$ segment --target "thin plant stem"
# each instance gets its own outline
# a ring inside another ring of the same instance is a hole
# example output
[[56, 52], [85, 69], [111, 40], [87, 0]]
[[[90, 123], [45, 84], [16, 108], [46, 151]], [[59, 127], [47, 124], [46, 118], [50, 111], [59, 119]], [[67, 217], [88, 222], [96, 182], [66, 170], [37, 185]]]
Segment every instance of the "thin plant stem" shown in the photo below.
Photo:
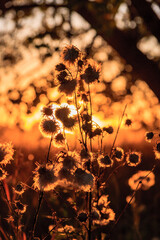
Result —
[[52, 133], [50, 140], [50, 142], [47, 155], [47, 164], [49, 160], [50, 148], [51, 150], [51, 144], [53, 139], [53, 135]]
[[78, 106], [77, 99], [76, 90], [75, 93], [75, 102], [77, 113], [78, 119], [79, 129], [81, 136], [82, 143], [86, 150], [86, 145], [84, 141], [82, 130], [80, 118], [78, 110]]
[[88, 198], [89, 204], [89, 219], [88, 232], [88, 240], [91, 240], [91, 235], [92, 221], [91, 215], [92, 207], [92, 195], [91, 190], [88, 195], [89, 195], [89, 200]]
[[68, 142], [66, 137], [65, 128], [63, 128], [63, 132], [65, 140], [65, 144], [67, 149], [67, 151], [69, 151], [69, 147]]
[[36, 225], [37, 223], [39, 213], [43, 198], [44, 193], [45, 192], [41, 191], [39, 196], [38, 207], [34, 218], [32, 230], [32, 238], [34, 238]]
[[120, 128], [122, 123], [123, 117], [124, 117], [127, 106], [127, 104], [126, 104], [123, 111], [120, 121], [118, 126], [114, 140], [111, 148], [110, 155], [111, 156], [116, 142]]
[[[90, 109], [91, 123], [91, 135], [92, 133], [92, 123], [93, 125], [92, 118], [92, 102], [90, 90], [90, 86], [88, 83], [88, 89], [89, 97], [90, 105]], [[92, 153], [92, 138], [90, 138], [90, 147]]]
[[[39, 195], [39, 198], [37, 210], [35, 215], [33, 223], [32, 232], [31, 231], [32, 235], [32, 238], [34, 238], [35, 230], [39, 214], [40, 209], [42, 202], [44, 194], [44, 193], [42, 190]], [[50, 151], [51, 147], [51, 144], [53, 139], [53, 135], [52, 133], [49, 146], [47, 155], [47, 159], [46, 161], [48, 164]]]

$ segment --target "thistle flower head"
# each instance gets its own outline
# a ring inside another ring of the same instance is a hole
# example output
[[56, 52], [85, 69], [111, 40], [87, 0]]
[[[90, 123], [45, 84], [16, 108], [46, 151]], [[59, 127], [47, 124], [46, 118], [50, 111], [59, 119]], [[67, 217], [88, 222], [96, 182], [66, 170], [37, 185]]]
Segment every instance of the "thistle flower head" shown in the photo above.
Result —
[[61, 106], [56, 108], [54, 113], [57, 119], [61, 121], [62, 122], [64, 122], [66, 118], [68, 118], [71, 112], [70, 107], [69, 109], [69, 105], [65, 104], [67, 105], [61, 105]]
[[0, 169], [0, 181], [4, 180], [6, 178], [7, 174], [7, 172], [5, 172], [1, 167]]
[[25, 212], [26, 212], [26, 208], [27, 206], [23, 204], [19, 201], [15, 201], [15, 205], [16, 209], [15, 211], [22, 214]]
[[3, 144], [0, 144], [0, 165], [5, 165], [9, 163], [10, 163], [11, 160], [13, 160], [13, 156], [14, 152], [13, 147], [11, 143], [7, 143]]
[[71, 130], [73, 129], [77, 122], [76, 118], [72, 117], [69, 117], [68, 119], [67, 117], [63, 123], [63, 125], [66, 129]]
[[124, 157], [124, 150], [122, 148], [118, 147], [116, 147], [113, 151], [113, 158], [117, 159], [115, 160], [118, 161], [122, 161]]
[[54, 120], [47, 118], [43, 118], [40, 123], [39, 127], [40, 131], [42, 134], [42, 135], [48, 137], [46, 136], [51, 136], [52, 134], [56, 134], [59, 129], [59, 125], [57, 121], [55, 120]]
[[75, 79], [71, 79], [73, 80], [69, 80], [62, 82], [61, 83], [59, 87], [59, 91], [65, 93], [67, 95], [72, 95], [75, 90], [75, 89], [77, 85], [77, 80]]
[[62, 167], [58, 172], [58, 178], [59, 180], [63, 180], [62, 185], [64, 184], [64, 180], [66, 180], [65, 184], [68, 183], [73, 182], [73, 177], [74, 177], [69, 169]]
[[74, 152], [73, 153], [71, 152], [66, 153], [68, 154], [61, 155], [63, 156], [59, 158], [59, 162], [62, 162], [63, 166], [63, 168], [65, 168], [69, 170], [71, 170], [75, 168], [77, 161], [76, 156]]
[[83, 148], [80, 153], [81, 160], [82, 159], [90, 159], [91, 158], [91, 154], [84, 148]]
[[56, 65], [55, 69], [58, 71], [62, 71], [66, 69], [66, 66], [62, 63], [60, 63]]
[[139, 171], [131, 177], [128, 181], [128, 184], [132, 190], [140, 189], [141, 188], [143, 190], [147, 190], [152, 186], [155, 184], [155, 176], [153, 172], [147, 171]]
[[34, 178], [33, 176], [34, 185], [33, 183], [34, 188], [36, 188], [41, 191], [49, 191], [54, 189], [56, 185], [57, 178], [54, 171], [53, 165], [47, 164], [45, 165], [38, 165], [34, 172]]
[[109, 127], [103, 127], [103, 131], [107, 132], [108, 134], [112, 134], [114, 130], [112, 126], [107, 126]]
[[129, 127], [130, 126], [132, 125], [132, 120], [128, 118], [128, 119], [125, 120], [125, 125]]
[[57, 79], [60, 84], [62, 84], [68, 81], [69, 81], [69, 77], [68, 73], [64, 70], [65, 71], [61, 71], [57, 76]]
[[69, 65], [72, 64], [74, 64], [76, 61], [80, 56], [80, 50], [73, 45], [69, 45], [67, 46], [63, 49], [61, 53], [61, 57], [64, 62]]
[[60, 131], [59, 133], [55, 135], [54, 140], [54, 144], [58, 147], [63, 145], [64, 143], [65, 145], [65, 140], [64, 136]]
[[139, 152], [128, 152], [127, 154], [126, 161], [129, 167], [130, 166], [134, 167], [137, 166], [139, 163], [140, 165], [141, 159], [141, 153]]
[[47, 106], [43, 107], [42, 111], [42, 115], [45, 117], [52, 116], [53, 112], [53, 110], [52, 105]]
[[93, 131], [94, 135], [95, 136], [100, 136], [102, 132], [103, 131], [99, 128], [94, 129], [94, 133]]
[[145, 139], [146, 141], [151, 142], [152, 138], [153, 140], [154, 134], [153, 132], [152, 132], [146, 132]]
[[100, 155], [98, 158], [98, 162], [99, 166], [104, 168], [109, 167], [111, 167], [113, 164], [113, 160], [111, 159], [109, 155], [105, 155], [104, 157], [104, 155]]
[[82, 211], [83, 212], [79, 212], [78, 217], [77, 217], [80, 222], [87, 222], [85, 221], [89, 218], [88, 217], [87, 213]]
[[94, 181], [94, 177], [93, 176], [89, 171], [85, 170], [84, 170], [81, 168], [77, 168], [74, 175], [75, 179], [75, 184], [76, 184], [83, 190], [88, 192], [89, 190], [90, 192], [93, 185]]
[[82, 78], [87, 84], [95, 82], [96, 80], [99, 81], [100, 77], [101, 68], [100, 65], [99, 66], [96, 62], [91, 59], [92, 60], [88, 60], [88, 65], [84, 72], [81, 76], [81, 80]]
[[15, 193], [19, 195], [23, 194], [25, 190], [24, 186], [20, 183], [18, 184], [17, 184], [15, 188], [13, 188]]

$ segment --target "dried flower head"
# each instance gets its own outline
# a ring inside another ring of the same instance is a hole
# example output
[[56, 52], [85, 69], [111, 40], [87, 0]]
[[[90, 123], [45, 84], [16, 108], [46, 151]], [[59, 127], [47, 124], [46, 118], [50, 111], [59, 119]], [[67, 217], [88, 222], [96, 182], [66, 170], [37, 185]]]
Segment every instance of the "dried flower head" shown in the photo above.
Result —
[[69, 105], [65, 104], [66, 105], [61, 105], [61, 106], [56, 108], [54, 113], [57, 119], [61, 121], [62, 122], [63, 122], [67, 119], [65, 118], [68, 118], [71, 112], [71, 108], [70, 110]]
[[91, 116], [87, 113], [83, 113], [82, 117], [83, 121], [88, 122], [92, 121], [91, 120]]
[[42, 111], [42, 115], [45, 117], [52, 116], [53, 112], [53, 110], [52, 105], [47, 106], [43, 107]]
[[73, 45], [69, 45], [67, 46], [62, 50], [61, 55], [62, 60], [68, 64], [68, 65], [73, 64], [74, 64], [76, 60], [80, 57], [80, 50]]
[[154, 134], [153, 132], [152, 132], [146, 132], [145, 139], [146, 141], [151, 142], [152, 138], [153, 140]]
[[57, 177], [55, 175], [54, 169], [53, 165], [47, 164], [45, 165], [38, 165], [34, 172], [34, 178], [33, 176], [34, 185], [33, 183], [34, 188], [36, 188], [41, 191], [48, 191], [52, 190], [56, 187], [57, 181]]
[[160, 159], [160, 142], [158, 142], [154, 148], [154, 151], [156, 159]]
[[101, 66], [96, 63], [96, 62], [91, 59], [89, 60], [88, 61], [88, 65], [84, 72], [81, 76], [81, 80], [82, 78], [87, 84], [95, 82], [97, 80], [98, 82], [100, 78]]
[[56, 134], [54, 138], [54, 142], [55, 146], [57, 146], [58, 147], [63, 145], [64, 143], [65, 145], [65, 140], [64, 136], [61, 132], [57, 134]]
[[66, 118], [64, 122], [63, 120], [63, 124], [64, 128], [69, 129], [67, 130], [72, 130], [76, 124], [77, 121], [75, 117], [68, 117], [70, 118]]
[[75, 179], [74, 180], [76, 185], [77, 185], [83, 190], [89, 192], [87, 191], [91, 191], [92, 186], [93, 188], [94, 179], [93, 175], [88, 171], [81, 168], [77, 168], [75, 172], [74, 177]]
[[132, 190], [140, 189], [141, 188], [143, 190], [147, 190], [152, 186], [155, 184], [155, 176], [153, 172], [147, 171], [139, 171], [131, 177], [128, 181], [128, 185], [130, 186]]
[[7, 174], [7, 172], [5, 172], [1, 167], [0, 169], [0, 181], [4, 180], [6, 178]]
[[109, 127], [103, 127], [103, 131], [107, 132], [108, 134], [112, 134], [114, 130], [112, 126], [107, 126]]
[[141, 153], [139, 152], [128, 152], [127, 154], [126, 161], [129, 167], [130, 166], [134, 167], [137, 166], [139, 163], [140, 165], [141, 159]]
[[109, 155], [105, 155], [104, 157], [104, 155], [100, 155], [98, 158], [98, 162], [99, 166], [104, 168], [109, 167], [111, 167], [113, 164], [113, 160], [111, 159]]
[[65, 93], [67, 95], [72, 95], [73, 91], [74, 92], [77, 85], [77, 80], [75, 79], [71, 79], [73, 80], [68, 80], [61, 83], [59, 87], [59, 91]]
[[68, 73], [64, 70], [65, 71], [61, 71], [57, 76], [57, 79], [60, 84], [62, 84], [68, 81], [69, 81], [70, 78], [69, 77]]
[[13, 156], [14, 152], [13, 147], [11, 143], [7, 143], [3, 144], [0, 144], [0, 165], [4, 165], [3, 164], [5, 165], [9, 163], [10, 163], [11, 160], [13, 160]]
[[87, 213], [82, 211], [83, 212], [79, 212], [78, 217], [77, 217], [80, 222], [87, 222], [85, 221], [89, 218], [88, 217]]
[[132, 120], [130, 119], [126, 119], [125, 122], [126, 127], [127, 126], [131, 126], [132, 124]]
[[15, 193], [19, 195], [23, 194], [25, 190], [25, 187], [20, 183], [18, 184], [17, 184], [15, 188], [13, 188]]
[[24, 214], [22, 213], [26, 212], [26, 208], [27, 206], [23, 204], [19, 201], [15, 201], [15, 205], [16, 209], [15, 211], [21, 214]]
[[122, 161], [124, 157], [124, 150], [122, 148], [118, 147], [116, 147], [113, 151], [113, 158], [117, 160], [118, 161]]
[[81, 160], [82, 159], [87, 159], [91, 158], [91, 153], [90, 153], [84, 148], [83, 148], [80, 153]]
[[[73, 177], [74, 177], [69, 169], [62, 167], [58, 172], [58, 178], [59, 180], [63, 180], [63, 182], [59, 183], [62, 185], [73, 182]], [[65, 179], [65, 183], [64, 181]]]
[[68, 151], [68, 153], [63, 155], [59, 158], [59, 162], [62, 162], [63, 166], [63, 168], [65, 168], [69, 170], [73, 170], [76, 166], [77, 161], [75, 152], [72, 152]]
[[97, 129], [94, 129], [94, 136], [100, 136], [102, 132], [103, 131], [99, 128], [95, 128]]
[[46, 118], [43, 118], [40, 123], [39, 127], [40, 131], [42, 134], [42, 135], [47, 137], [53, 135], [51, 134], [56, 134], [59, 129], [59, 125], [57, 121], [55, 120], [50, 119]]
[[58, 71], [62, 71], [66, 69], [66, 66], [62, 63], [60, 63], [56, 65], [55, 69]]

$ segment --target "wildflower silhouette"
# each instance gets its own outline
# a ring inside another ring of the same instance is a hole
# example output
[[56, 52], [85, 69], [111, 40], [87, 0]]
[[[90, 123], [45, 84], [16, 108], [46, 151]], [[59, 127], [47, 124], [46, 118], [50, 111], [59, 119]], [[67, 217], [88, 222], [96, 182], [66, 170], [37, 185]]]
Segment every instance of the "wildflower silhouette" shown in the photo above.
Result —
[[[112, 178], [114, 183], [116, 174], [124, 165], [126, 168], [135, 167], [141, 163], [142, 157], [141, 152], [128, 150], [127, 152], [119, 146], [115, 146], [118, 135], [126, 109], [127, 105], [125, 105], [119, 124], [116, 131], [113, 127], [106, 122], [106, 126], [101, 128], [93, 119], [93, 110], [91, 85], [101, 80], [101, 65], [96, 62], [92, 59], [87, 59], [86, 55], [76, 47], [72, 45], [68, 45], [61, 51], [61, 62], [55, 66], [55, 82], [60, 93], [66, 96], [69, 101], [58, 105], [50, 103], [42, 108], [41, 112], [42, 114], [39, 125], [39, 129], [43, 137], [50, 138], [46, 161], [36, 160], [32, 178], [32, 184], [28, 185], [22, 182], [17, 177], [11, 189], [12, 193], [10, 194], [8, 186], [5, 181], [8, 175], [5, 169], [6, 165], [12, 163], [14, 151], [11, 143], [0, 144], [0, 180], [3, 191], [3, 195], [8, 207], [8, 216], [5, 218], [11, 229], [9, 235], [0, 229], [5, 240], [10, 238], [19, 240], [24, 239], [82, 239], [89, 240], [109, 238], [126, 209], [139, 189], [147, 190], [155, 184], [155, 176], [153, 172], [154, 168], [150, 171], [139, 171], [129, 178], [128, 183], [133, 192], [124, 208], [117, 217], [111, 197], [108, 191], [107, 186]], [[39, 196], [37, 204], [34, 202], [35, 212], [32, 217], [32, 222], [29, 231], [24, 227], [23, 216], [31, 213], [30, 206], [23, 202], [23, 197], [29, 191], [35, 191]], [[40, 221], [45, 217], [50, 220], [47, 231], [40, 237], [38, 232]], [[108, 138], [115, 132], [114, 140], [109, 151], [104, 144], [104, 138]], [[77, 133], [74, 148], [70, 144], [70, 140], [68, 136], [68, 131]], [[160, 144], [158, 140], [154, 147], [155, 158], [160, 159]], [[147, 141], [151, 141], [156, 135], [152, 132], [147, 132], [145, 136]], [[41, 212], [42, 204], [49, 210], [46, 215]], [[53, 157], [51, 151], [52, 146], [59, 148]], [[132, 120], [126, 118], [125, 125], [132, 126]], [[62, 214], [62, 208], [66, 209]], [[54, 203], [58, 205], [55, 209]]]

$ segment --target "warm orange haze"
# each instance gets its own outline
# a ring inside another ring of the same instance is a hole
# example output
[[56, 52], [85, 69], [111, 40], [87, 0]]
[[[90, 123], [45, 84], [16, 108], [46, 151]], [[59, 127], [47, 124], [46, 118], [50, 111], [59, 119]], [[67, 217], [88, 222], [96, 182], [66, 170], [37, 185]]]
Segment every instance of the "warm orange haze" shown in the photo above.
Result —
[[159, 220], [160, 160], [160, 88], [159, 79], [160, 47], [159, 43], [160, 9], [158, 0], [150, 2], [143, 0], [141, 4], [134, 0], [129, 3], [122, 1], [67, 1], [2, 1], [0, 8], [0, 148], [0, 202], [1, 208], [0, 239], [14, 239], [18, 240], [45, 239], [112, 240], [160, 240]]

